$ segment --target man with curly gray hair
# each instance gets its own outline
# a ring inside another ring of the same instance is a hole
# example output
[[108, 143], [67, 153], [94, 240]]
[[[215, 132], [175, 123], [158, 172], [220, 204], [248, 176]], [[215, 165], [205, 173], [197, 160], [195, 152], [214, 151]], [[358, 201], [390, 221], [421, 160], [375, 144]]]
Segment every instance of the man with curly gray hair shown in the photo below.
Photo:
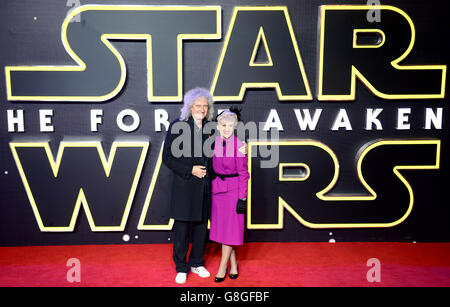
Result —
[[206, 116], [206, 121], [211, 121], [213, 117], [214, 111], [213, 99], [208, 90], [203, 88], [198, 87], [191, 90], [186, 93], [184, 97], [184, 103], [181, 109], [181, 114], [179, 119], [184, 121], [188, 121], [190, 116], [193, 114], [191, 110], [193, 106], [195, 101], [201, 98], [203, 98], [207, 101], [208, 105]]
[[[174, 282], [181, 284], [185, 283], [189, 269], [194, 273], [204, 278], [209, 277], [209, 273], [204, 266], [204, 252], [207, 235], [207, 223], [210, 213], [210, 199], [211, 157], [207, 157], [202, 149], [200, 154], [193, 151], [200, 144], [201, 148], [210, 135], [203, 132], [205, 124], [212, 119], [214, 111], [213, 106], [213, 100], [208, 90], [201, 88], [194, 88], [186, 93], [184, 97], [184, 104], [182, 108], [180, 117], [170, 124], [165, 140], [163, 151], [163, 162], [173, 173], [170, 208], [170, 217], [174, 220], [173, 231], [173, 259], [175, 263], [177, 274]], [[174, 151], [177, 138], [183, 138], [181, 145], [183, 154]], [[189, 263], [186, 262], [190, 239], [189, 234], [191, 234], [192, 246], [189, 258]]]

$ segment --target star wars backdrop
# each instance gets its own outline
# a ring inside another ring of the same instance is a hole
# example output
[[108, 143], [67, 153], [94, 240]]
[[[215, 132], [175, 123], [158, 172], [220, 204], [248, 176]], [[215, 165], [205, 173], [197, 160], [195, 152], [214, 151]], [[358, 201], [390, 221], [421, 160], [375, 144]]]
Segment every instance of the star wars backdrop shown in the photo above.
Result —
[[0, 79], [0, 245], [36, 245], [122, 243], [170, 243], [172, 222], [167, 215], [170, 193], [171, 172], [161, 163], [161, 149], [168, 124], [179, 116], [184, 93], [195, 86], [210, 89], [215, 101], [215, 113], [234, 105], [242, 108], [241, 138], [247, 140], [250, 176], [245, 241], [384, 241], [425, 242], [449, 240], [448, 219], [450, 213], [447, 197], [449, 165], [449, 137], [446, 82], [449, 53], [449, 31], [446, 1], [393, 0], [389, 1], [319, 0], [133, 1], [18, 0], [0, 2], [0, 66], [4, 73]]

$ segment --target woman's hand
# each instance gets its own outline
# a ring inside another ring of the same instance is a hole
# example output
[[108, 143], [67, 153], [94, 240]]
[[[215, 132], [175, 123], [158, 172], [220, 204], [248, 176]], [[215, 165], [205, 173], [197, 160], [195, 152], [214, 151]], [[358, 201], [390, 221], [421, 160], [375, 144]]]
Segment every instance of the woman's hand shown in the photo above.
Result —
[[192, 169], [192, 175], [193, 175], [201, 179], [206, 176], [206, 170], [205, 166], [199, 165], [194, 165]]
[[241, 154], [246, 155], [248, 154], [248, 145], [244, 142], [243, 141], [243, 146], [238, 149]]

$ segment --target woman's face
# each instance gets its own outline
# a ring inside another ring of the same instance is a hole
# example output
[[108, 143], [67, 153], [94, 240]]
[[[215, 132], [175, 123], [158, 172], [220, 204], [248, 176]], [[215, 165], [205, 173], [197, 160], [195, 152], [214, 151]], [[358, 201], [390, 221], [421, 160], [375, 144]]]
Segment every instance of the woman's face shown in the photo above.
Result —
[[234, 131], [235, 124], [233, 120], [230, 121], [222, 120], [218, 122], [217, 128], [222, 138], [227, 139], [233, 135]]
[[208, 112], [208, 107], [209, 107], [207, 99], [203, 97], [199, 97], [201, 98], [196, 99], [193, 104], [191, 108], [191, 112], [192, 116], [195, 120], [203, 120], [206, 116]]

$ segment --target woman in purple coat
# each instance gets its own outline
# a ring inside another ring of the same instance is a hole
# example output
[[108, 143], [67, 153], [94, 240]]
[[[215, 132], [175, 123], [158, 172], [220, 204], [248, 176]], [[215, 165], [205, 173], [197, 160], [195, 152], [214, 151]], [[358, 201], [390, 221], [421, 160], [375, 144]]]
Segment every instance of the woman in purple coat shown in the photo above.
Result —
[[244, 224], [244, 216], [243, 212], [237, 214], [237, 205], [245, 205], [246, 201], [249, 175], [247, 165], [247, 156], [237, 150], [243, 146], [243, 142], [238, 139], [234, 134], [234, 130], [238, 122], [238, 118], [236, 113], [229, 111], [224, 111], [217, 118], [218, 124], [217, 126], [220, 136], [216, 136], [214, 148], [213, 162], [214, 178], [212, 182], [212, 202], [210, 223], [210, 239], [222, 244], [222, 255], [220, 265], [217, 273], [215, 277], [215, 282], [220, 282], [224, 280], [227, 272], [228, 261], [230, 261], [230, 278], [234, 279], [238, 277], [238, 270], [236, 256], [235, 246], [243, 244]]

